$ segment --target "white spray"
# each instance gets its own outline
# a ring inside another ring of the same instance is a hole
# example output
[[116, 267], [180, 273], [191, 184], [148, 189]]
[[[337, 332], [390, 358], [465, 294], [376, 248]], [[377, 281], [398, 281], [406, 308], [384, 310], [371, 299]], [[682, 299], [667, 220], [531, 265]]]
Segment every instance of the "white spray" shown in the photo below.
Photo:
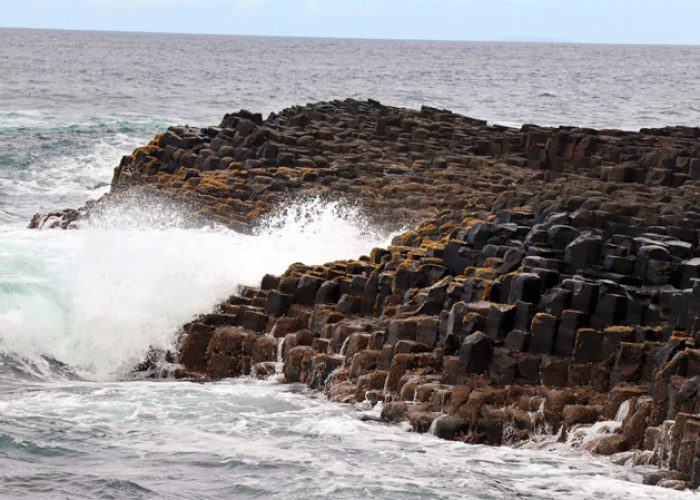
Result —
[[233, 291], [237, 285], [257, 285], [265, 272], [282, 273], [293, 261], [314, 264], [366, 254], [372, 247], [388, 244], [388, 238], [372, 233], [366, 220], [359, 211], [341, 205], [315, 200], [293, 206], [274, 217], [252, 237], [223, 229], [190, 230], [179, 227], [178, 211], [153, 205], [144, 211], [136, 207], [122, 206], [76, 231], [5, 230], [0, 242], [0, 352], [21, 358], [35, 371], [48, 367], [42, 357], [47, 356], [69, 365], [84, 377], [103, 380], [122, 376], [143, 358], [149, 347], [165, 349], [171, 347], [177, 327], [196, 315], [209, 310]]

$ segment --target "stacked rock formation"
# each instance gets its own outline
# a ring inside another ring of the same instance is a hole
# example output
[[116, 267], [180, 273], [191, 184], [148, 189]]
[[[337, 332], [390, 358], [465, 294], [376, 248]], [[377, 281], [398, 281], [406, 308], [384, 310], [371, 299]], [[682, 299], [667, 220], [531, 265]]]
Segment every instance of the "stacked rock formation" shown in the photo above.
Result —
[[[383, 402], [382, 419], [393, 422], [408, 420], [417, 432], [432, 430], [440, 437], [478, 443], [514, 443], [546, 429], [570, 432], [578, 425], [616, 419], [615, 430], [592, 443], [592, 451], [607, 454], [639, 449], [638, 457], [669, 469], [647, 480], [672, 485], [700, 485], [700, 172], [700, 129], [680, 127], [629, 132], [575, 128], [501, 127], [437, 109], [408, 110], [383, 106], [376, 102], [338, 101], [291, 108], [267, 118], [243, 111], [225, 117], [219, 128], [174, 127], [125, 158], [116, 170], [111, 197], [151, 191], [189, 202], [199, 216], [245, 231], [290, 196], [318, 195], [349, 199], [363, 207], [378, 224], [411, 226], [415, 228], [396, 237], [390, 246], [354, 260], [315, 265], [292, 264], [282, 276], [265, 276], [259, 289], [243, 288], [216, 309], [183, 327], [178, 358], [187, 375], [214, 379], [252, 374], [265, 377], [280, 369], [286, 381], [322, 390], [333, 400]], [[89, 215], [89, 210], [35, 217], [33, 224], [68, 226], [77, 218]]]

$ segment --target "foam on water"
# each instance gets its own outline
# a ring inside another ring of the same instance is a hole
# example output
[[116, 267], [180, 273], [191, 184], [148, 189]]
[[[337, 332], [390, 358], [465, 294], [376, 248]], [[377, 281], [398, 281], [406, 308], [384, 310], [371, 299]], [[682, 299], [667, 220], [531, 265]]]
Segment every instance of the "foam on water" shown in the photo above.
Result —
[[126, 202], [105, 212], [77, 231], [4, 230], [0, 244], [0, 351], [17, 355], [36, 370], [46, 356], [70, 365], [83, 377], [104, 380], [122, 376], [143, 358], [149, 347], [166, 349], [172, 346], [177, 328], [200, 312], [205, 312], [234, 291], [237, 285], [257, 285], [265, 272], [281, 273], [293, 262], [320, 263], [343, 258], [353, 258], [368, 252], [372, 247], [388, 243], [387, 236], [374, 233], [359, 211], [342, 205], [312, 200], [289, 207], [275, 216], [254, 235], [244, 235], [221, 228], [194, 230], [181, 227], [184, 219], [176, 208], [154, 203], [142, 208]]
[[[44, 130], [24, 130], [20, 128], [11, 131], [0, 129], [0, 139], [4, 144], [0, 151], [0, 224], [26, 225], [29, 218], [38, 211], [47, 211], [80, 206], [89, 199], [95, 199], [109, 190], [113, 169], [119, 162], [120, 157], [132, 151], [134, 147], [146, 143], [154, 133], [141, 130], [133, 130], [129, 124], [100, 127], [92, 127], [81, 124], [79, 118], [67, 120], [70, 126], [56, 129], [51, 126]], [[0, 127], [4, 124], [0, 118]], [[41, 120], [46, 118], [42, 113]]]
[[161, 119], [155, 119], [134, 113], [117, 116], [93, 115], [85, 115], [34, 109], [8, 111], [0, 110], [0, 132], [6, 133], [10, 132], [39, 133], [54, 133], [69, 130], [75, 131], [80, 129], [84, 132], [92, 129], [101, 130], [110, 130], [119, 129], [125, 132], [141, 131], [146, 129], [157, 130], [179, 121], [175, 118]]
[[[633, 499], [668, 498], [668, 490], [627, 482], [640, 477], [632, 469], [614, 465], [605, 458], [564, 451], [548, 453], [537, 450], [502, 448], [443, 441], [429, 435], [405, 432], [397, 426], [359, 420], [359, 409], [328, 402], [291, 386], [241, 379], [207, 384], [163, 382], [93, 383], [79, 382], [44, 383], [21, 392], [0, 392], [0, 495], [28, 494], [33, 498], [67, 497], [74, 498], [282, 498], [286, 499], [335, 498], [506, 498], [557, 499], [590, 498]], [[677, 498], [698, 498], [687, 492], [677, 494]]]

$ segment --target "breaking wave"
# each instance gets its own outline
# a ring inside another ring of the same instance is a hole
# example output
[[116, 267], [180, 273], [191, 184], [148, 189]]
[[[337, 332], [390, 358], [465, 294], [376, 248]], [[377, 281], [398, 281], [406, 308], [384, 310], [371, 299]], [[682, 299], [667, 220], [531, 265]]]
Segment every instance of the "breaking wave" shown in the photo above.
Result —
[[293, 262], [312, 264], [359, 256], [376, 246], [388, 244], [390, 236], [373, 231], [360, 211], [337, 202], [311, 200], [288, 207], [275, 215], [253, 235], [246, 235], [222, 228], [186, 229], [177, 225], [181, 218], [176, 207], [154, 204], [143, 207], [130, 205], [127, 201], [76, 231], [5, 230], [0, 245], [0, 351], [13, 357], [16, 372], [18, 363], [25, 372], [39, 378], [54, 376], [56, 364], [49, 363], [49, 359], [68, 365], [75, 375], [92, 380], [108, 380], [122, 377], [142, 359], [150, 347], [165, 349], [172, 347], [178, 327], [199, 313], [205, 312], [234, 291], [237, 285], [257, 285], [265, 272], [281, 273]]

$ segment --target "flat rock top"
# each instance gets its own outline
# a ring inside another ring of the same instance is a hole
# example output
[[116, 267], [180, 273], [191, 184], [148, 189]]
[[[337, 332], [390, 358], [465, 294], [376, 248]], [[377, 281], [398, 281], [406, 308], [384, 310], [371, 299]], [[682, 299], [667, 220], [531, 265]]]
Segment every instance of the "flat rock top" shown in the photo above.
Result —
[[[416, 110], [384, 106], [375, 101], [346, 100], [295, 106], [268, 117], [245, 111], [225, 115], [218, 127], [173, 126], [127, 156], [115, 170], [111, 194], [104, 199], [142, 192], [161, 195], [186, 203], [197, 224], [212, 220], [245, 231], [263, 216], [292, 197], [310, 196], [339, 199], [361, 206], [375, 222], [398, 227], [449, 212], [454, 214], [475, 210], [493, 210], [500, 206], [536, 206], [545, 200], [572, 205], [566, 198], [584, 197], [607, 210], [643, 219], [649, 216], [677, 215], [697, 211], [695, 202], [700, 184], [700, 129], [683, 127], [644, 129], [638, 132], [561, 127], [556, 129], [525, 125], [519, 129], [496, 126], [447, 111], [426, 107]], [[67, 215], [63, 221], [38, 217], [34, 226], [67, 225], [85, 214], [85, 210]]]

